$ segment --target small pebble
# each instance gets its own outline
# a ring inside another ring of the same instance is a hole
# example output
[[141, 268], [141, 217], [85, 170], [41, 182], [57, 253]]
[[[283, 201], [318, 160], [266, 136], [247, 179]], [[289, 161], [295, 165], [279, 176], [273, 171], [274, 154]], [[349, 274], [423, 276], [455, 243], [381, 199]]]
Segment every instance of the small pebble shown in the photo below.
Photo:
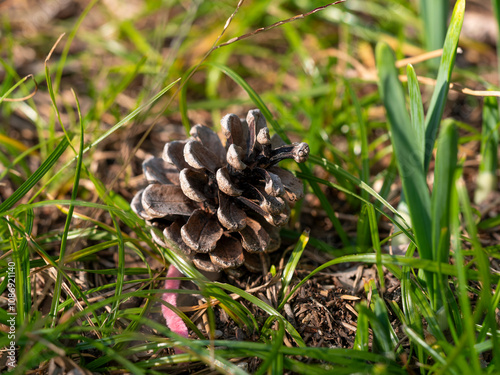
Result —
[[223, 333], [223, 332], [219, 330], [215, 330], [214, 333], [214, 338], [217, 339], [221, 337], [222, 337]]

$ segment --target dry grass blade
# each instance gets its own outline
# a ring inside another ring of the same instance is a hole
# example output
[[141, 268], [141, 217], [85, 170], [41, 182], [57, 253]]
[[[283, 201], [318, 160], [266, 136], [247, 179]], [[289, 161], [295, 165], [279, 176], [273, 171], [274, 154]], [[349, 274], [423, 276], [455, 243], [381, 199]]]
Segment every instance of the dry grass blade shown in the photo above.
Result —
[[12, 89], [3, 96], [7, 95], [14, 89], [19, 85], [23, 83], [29, 79], [33, 79], [35, 86], [34, 91], [28, 95], [25, 96], [20, 98], [9, 98], [1, 97], [0, 100], [0, 104], [2, 101], [9, 102], [20, 102], [25, 101], [31, 98], [37, 93], [38, 89], [38, 84], [36, 80], [33, 75], [34, 74], [29, 74], [23, 78], [19, 83], [12, 87]]
[[268, 31], [276, 27], [278, 27], [287, 23], [293, 22], [300, 19], [303, 19], [313, 14], [323, 10], [333, 5], [339, 4], [344, 2], [347, 0], [342, 0], [323, 5], [325, 6], [318, 7], [309, 12], [302, 14], [297, 15], [293, 17], [283, 20], [277, 22], [271, 25], [257, 29], [251, 32], [238, 37], [233, 38], [228, 41], [217, 46], [213, 49], [217, 49], [231, 44], [236, 42], [256, 35], [263, 32]]

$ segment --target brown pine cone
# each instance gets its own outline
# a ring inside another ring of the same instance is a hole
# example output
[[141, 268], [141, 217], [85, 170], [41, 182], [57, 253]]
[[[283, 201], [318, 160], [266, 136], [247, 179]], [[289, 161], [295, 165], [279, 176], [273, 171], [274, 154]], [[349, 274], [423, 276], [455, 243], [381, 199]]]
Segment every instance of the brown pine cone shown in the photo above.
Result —
[[[165, 238], [173, 242], [191, 258], [197, 268], [211, 272], [237, 267], [244, 264], [252, 271], [259, 271], [260, 254], [277, 250], [280, 245], [279, 227], [287, 223], [290, 213], [289, 202], [293, 202], [303, 197], [303, 183], [291, 173], [277, 166], [281, 160], [291, 158], [300, 163], [306, 161], [310, 150], [306, 142], [287, 145], [277, 136], [270, 137], [264, 116], [257, 109], [249, 111], [246, 120], [240, 120], [235, 114], [228, 114], [220, 121], [227, 141], [224, 148], [219, 138], [210, 128], [200, 125], [194, 126], [190, 132], [191, 137], [183, 141], [172, 141], [165, 145], [162, 159], [154, 157], [143, 162], [143, 171], [150, 185], [135, 195], [131, 203], [133, 211], [150, 224], [162, 230]], [[162, 246], [168, 247], [163, 238], [159, 238], [153, 231], [153, 239]]]

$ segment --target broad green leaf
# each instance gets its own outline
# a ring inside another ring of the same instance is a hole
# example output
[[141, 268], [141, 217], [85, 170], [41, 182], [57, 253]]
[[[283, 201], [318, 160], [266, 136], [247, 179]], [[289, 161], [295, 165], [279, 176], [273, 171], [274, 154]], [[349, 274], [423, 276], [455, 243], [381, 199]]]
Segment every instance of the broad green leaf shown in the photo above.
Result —
[[0, 213], [2, 213], [9, 209], [18, 201], [25, 196], [38, 181], [50, 170], [60, 157], [67, 148], [69, 144], [68, 140], [64, 137], [58, 144], [54, 150], [49, 156], [41, 165], [19, 188], [8, 198], [0, 204]]
[[[432, 259], [432, 244], [430, 231], [431, 227], [430, 197], [426, 181], [426, 177], [420, 161], [418, 152], [415, 148], [416, 136], [406, 109], [403, 88], [398, 78], [394, 56], [390, 48], [386, 44], [378, 43], [376, 50], [376, 59], [379, 78], [379, 89], [387, 114], [390, 126], [391, 138], [401, 178], [406, 201], [408, 205], [417, 244], [420, 256], [425, 259]], [[425, 276], [430, 280], [432, 275]]]

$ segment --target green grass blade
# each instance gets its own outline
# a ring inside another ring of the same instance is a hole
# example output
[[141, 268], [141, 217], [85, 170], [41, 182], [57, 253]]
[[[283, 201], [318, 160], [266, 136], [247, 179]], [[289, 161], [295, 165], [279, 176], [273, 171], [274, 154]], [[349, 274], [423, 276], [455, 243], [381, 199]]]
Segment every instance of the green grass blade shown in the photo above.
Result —
[[373, 247], [375, 251], [376, 255], [377, 263], [376, 263], [379, 280], [381, 289], [385, 290], [384, 272], [382, 266], [381, 260], [382, 254], [380, 243], [379, 233], [376, 216], [375, 214], [375, 210], [373, 205], [367, 205], [368, 216]]
[[409, 103], [411, 123], [415, 135], [414, 150], [414, 154], [423, 168], [424, 164], [425, 148], [425, 119], [422, 98], [418, 82], [417, 76], [413, 67], [410, 63], [407, 67], [408, 90], [409, 94]]
[[[77, 199], [83, 161], [84, 139], [84, 126], [81, 114], [80, 105], [77, 96], [73, 92], [75, 99], [80, 122], [80, 142], [78, 156], [72, 192], [71, 195], [71, 200], [74, 201]], [[72, 220], [74, 208], [74, 204], [70, 204], [67, 215], [60, 246], [59, 257], [59, 266], [63, 266], [65, 262], [65, 258], [67, 242], [67, 236], [70, 229], [70, 225]], [[56, 325], [57, 314], [61, 290], [63, 276], [58, 272], [54, 287], [54, 297], [53, 297], [49, 316], [53, 317], [52, 325]], [[59, 113], [55, 102], [55, 98], [53, 98], [53, 104], [59, 117]], [[49, 83], [49, 90], [52, 96], [53, 92]], [[47, 71], [47, 78], [50, 79], [50, 77]]]
[[296, 268], [304, 250], [307, 245], [309, 238], [309, 230], [305, 230], [300, 237], [293, 250], [283, 272], [281, 279], [281, 289], [279, 293], [278, 301], [280, 301], [280, 305], [286, 303], [287, 301], [282, 299], [287, 291], [291, 281]]
[[6, 211], [11, 208], [14, 204], [26, 195], [31, 189], [53, 166], [57, 162], [68, 146], [69, 144], [68, 140], [64, 137], [58, 144], [54, 150], [49, 156], [41, 165], [19, 188], [8, 198], [0, 205], [0, 214]]
[[[457, 160], [458, 146], [458, 133], [455, 125], [451, 122], [446, 122], [443, 127], [439, 136], [435, 167], [435, 181], [431, 199], [432, 243], [433, 259], [437, 260], [440, 264], [447, 261], [449, 256], [450, 232], [449, 233], [450, 221], [450, 199], [452, 190], [455, 181], [454, 178]], [[435, 273], [432, 286], [434, 290], [431, 294], [434, 299], [432, 302], [435, 309], [442, 307], [444, 302], [447, 287], [447, 278]]]
[[[368, 317], [365, 313], [367, 309], [365, 305], [364, 308], [358, 309], [357, 326], [356, 334], [353, 349], [356, 350], [364, 351], [368, 352], [369, 346], [369, 324]], [[360, 303], [362, 304], [365, 302], [363, 301]]]
[[458, 0], [455, 5], [446, 37], [443, 49], [443, 53], [440, 64], [436, 84], [427, 113], [425, 124], [425, 149], [424, 168], [426, 172], [428, 169], [436, 137], [443, 113], [448, 93], [452, 70], [454, 65], [459, 38], [463, 22], [465, 7], [465, 0]]
[[[386, 110], [390, 125], [392, 142], [401, 178], [405, 196], [409, 209], [419, 253], [424, 259], [432, 259], [432, 244], [430, 232], [431, 225], [430, 214], [430, 198], [423, 168], [419, 162], [419, 157], [414, 145], [416, 136], [406, 109], [403, 87], [399, 81], [397, 71], [394, 64], [395, 60], [391, 49], [385, 44], [379, 43], [376, 49], [376, 58], [379, 77], [379, 90]], [[432, 275], [426, 275], [430, 279]]]
[[29, 79], [34, 77], [31, 75], [29, 75], [23, 78], [6, 91], [1, 97], [0, 95], [0, 104], [7, 98], [10, 93], [11, 93], [18, 87]]

